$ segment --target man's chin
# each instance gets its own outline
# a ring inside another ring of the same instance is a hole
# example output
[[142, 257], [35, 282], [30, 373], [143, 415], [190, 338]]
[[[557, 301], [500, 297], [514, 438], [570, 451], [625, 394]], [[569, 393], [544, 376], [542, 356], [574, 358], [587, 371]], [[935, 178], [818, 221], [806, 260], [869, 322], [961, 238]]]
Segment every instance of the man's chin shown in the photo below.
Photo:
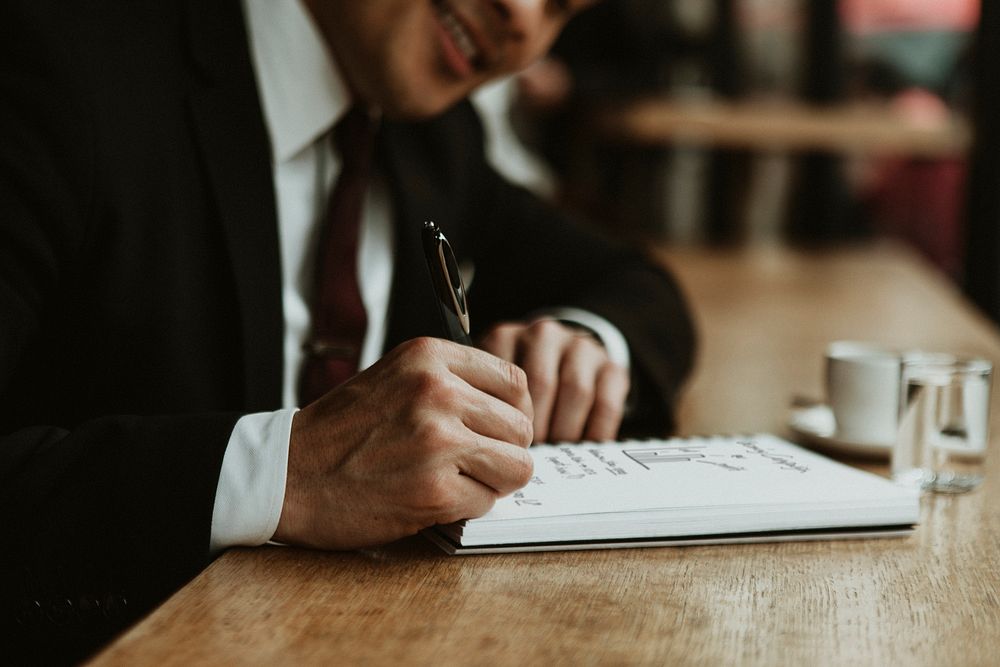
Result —
[[463, 97], [432, 100], [423, 99], [421, 100], [393, 101], [382, 106], [383, 114], [389, 119], [408, 121], [417, 121], [429, 119], [442, 114], [459, 102]]

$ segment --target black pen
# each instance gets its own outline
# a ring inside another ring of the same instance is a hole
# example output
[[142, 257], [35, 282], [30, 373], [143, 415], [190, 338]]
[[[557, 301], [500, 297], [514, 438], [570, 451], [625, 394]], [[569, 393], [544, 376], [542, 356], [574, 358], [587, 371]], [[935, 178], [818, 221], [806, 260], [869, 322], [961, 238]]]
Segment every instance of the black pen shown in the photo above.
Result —
[[465, 287], [453, 252], [449, 243], [444, 235], [434, 222], [426, 220], [422, 232], [422, 238], [425, 256], [432, 279], [437, 300], [438, 309], [448, 338], [455, 342], [471, 346], [469, 313]]

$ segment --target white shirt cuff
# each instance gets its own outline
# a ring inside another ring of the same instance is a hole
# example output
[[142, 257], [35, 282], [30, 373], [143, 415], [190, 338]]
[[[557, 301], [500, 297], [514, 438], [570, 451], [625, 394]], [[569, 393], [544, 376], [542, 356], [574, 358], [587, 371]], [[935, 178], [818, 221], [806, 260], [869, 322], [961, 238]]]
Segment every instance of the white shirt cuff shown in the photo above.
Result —
[[604, 318], [583, 309], [564, 307], [565, 308], [545, 309], [544, 315], [555, 319], [569, 321], [580, 325], [594, 332], [605, 348], [611, 361], [621, 366], [626, 370], [630, 370], [630, 353], [628, 345], [622, 333], [612, 324]]
[[234, 546], [258, 546], [270, 540], [277, 528], [283, 504], [292, 419], [297, 409], [289, 408], [273, 412], [249, 414], [239, 419], [231, 435], [223, 460], [213, 511], [210, 544], [210, 550], [213, 555], [226, 548]]

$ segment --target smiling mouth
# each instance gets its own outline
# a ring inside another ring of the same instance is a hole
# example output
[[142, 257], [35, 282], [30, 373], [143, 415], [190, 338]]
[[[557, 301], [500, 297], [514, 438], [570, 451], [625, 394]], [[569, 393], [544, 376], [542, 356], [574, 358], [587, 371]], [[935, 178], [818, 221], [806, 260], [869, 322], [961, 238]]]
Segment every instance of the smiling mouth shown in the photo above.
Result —
[[447, 0], [434, 0], [433, 4], [438, 18], [442, 26], [461, 55], [473, 69], [482, 69], [485, 65], [485, 58], [475, 39], [461, 19], [454, 12]]

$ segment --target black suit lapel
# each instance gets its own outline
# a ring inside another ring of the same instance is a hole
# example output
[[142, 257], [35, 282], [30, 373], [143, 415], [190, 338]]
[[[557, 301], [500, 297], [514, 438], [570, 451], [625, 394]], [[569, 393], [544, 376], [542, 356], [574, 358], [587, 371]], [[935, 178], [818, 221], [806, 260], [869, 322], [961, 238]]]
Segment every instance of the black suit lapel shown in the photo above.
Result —
[[248, 49], [244, 21], [238, 2], [210, 2], [190, 0], [188, 12], [191, 49], [198, 75], [189, 100], [196, 133], [224, 231], [238, 296], [243, 340], [233, 344], [242, 343], [245, 379], [245, 407], [249, 410], [273, 409], [281, 405], [283, 321], [279, 246], [269, 147]]
[[423, 254], [420, 234], [425, 220], [433, 220], [440, 225], [461, 259], [463, 246], [458, 207], [447, 166], [439, 159], [432, 133], [428, 136], [427, 125], [385, 122], [380, 132], [379, 143], [379, 163], [386, 176], [393, 207], [396, 239], [395, 266], [387, 326], [385, 351], [404, 341], [419, 336], [444, 336], [428, 270]]

